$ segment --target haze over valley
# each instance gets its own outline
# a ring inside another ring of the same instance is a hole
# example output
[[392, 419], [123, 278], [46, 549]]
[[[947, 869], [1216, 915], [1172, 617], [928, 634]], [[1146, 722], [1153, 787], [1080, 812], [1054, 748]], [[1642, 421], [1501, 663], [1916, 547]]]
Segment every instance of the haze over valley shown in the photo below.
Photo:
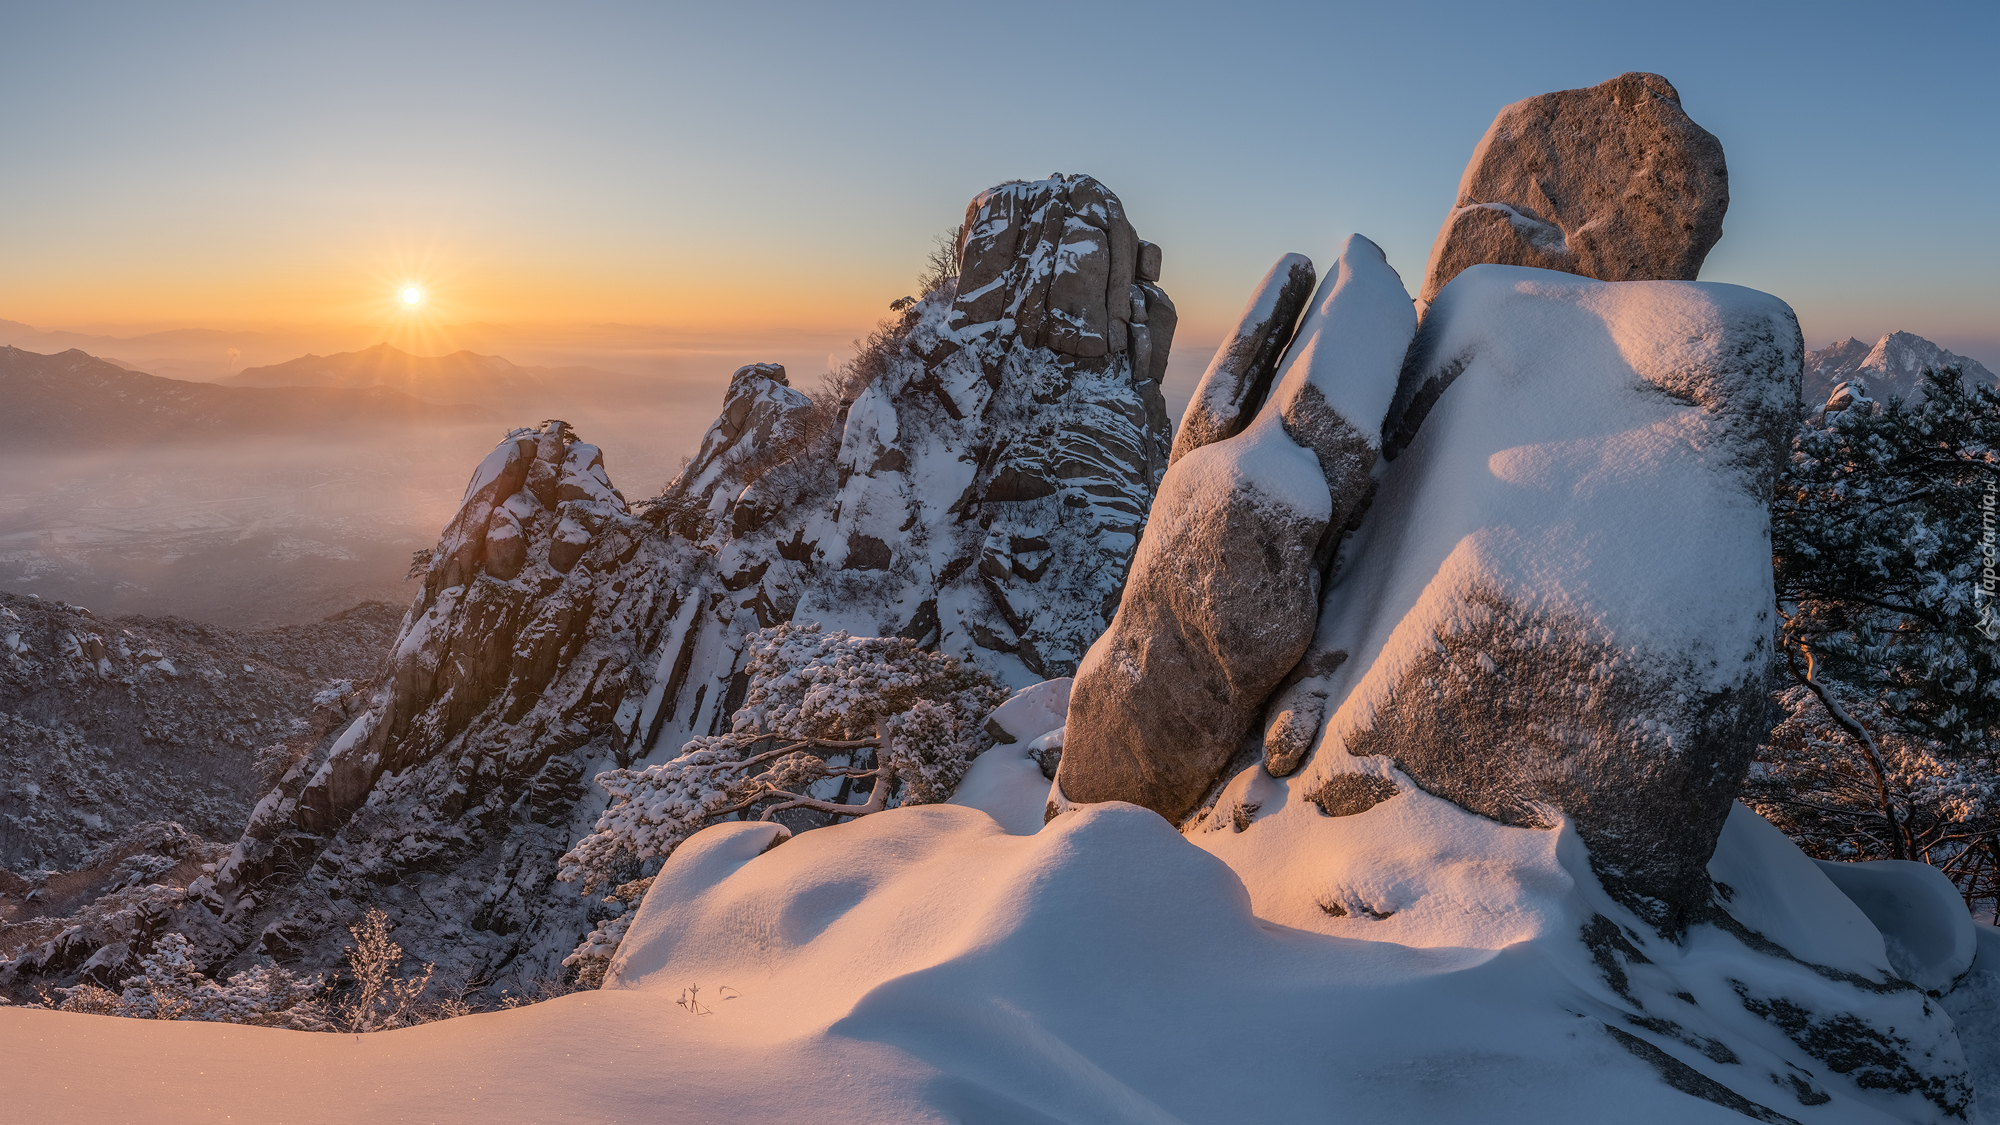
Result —
[[[855, 334], [783, 333], [767, 347], [632, 327], [503, 331], [481, 327], [401, 333], [402, 343], [417, 348], [468, 342], [542, 360], [528, 364], [465, 347], [443, 354], [414, 354], [382, 339], [382, 329], [227, 332], [191, 329], [128, 336], [52, 331], [0, 320], [0, 412], [26, 422], [23, 436], [0, 453], [0, 589], [74, 602], [104, 613], [176, 614], [233, 628], [309, 623], [365, 600], [408, 601], [410, 555], [430, 545], [459, 502], [468, 468], [509, 428], [561, 417], [602, 448], [616, 479], [639, 500], [665, 487], [714, 421], [730, 371], [751, 360], [781, 363], [801, 389], [813, 389], [828, 370], [853, 359]], [[1170, 410], [1183, 408], [1198, 371], [1196, 350], [1180, 352], [1166, 384]], [[142, 365], [106, 356], [151, 356]], [[171, 382], [148, 384], [148, 371]]]

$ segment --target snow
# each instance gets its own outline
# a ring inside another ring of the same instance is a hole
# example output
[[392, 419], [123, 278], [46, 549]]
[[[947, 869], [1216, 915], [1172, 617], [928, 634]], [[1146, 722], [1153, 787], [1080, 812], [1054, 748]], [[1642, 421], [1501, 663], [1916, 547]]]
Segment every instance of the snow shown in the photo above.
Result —
[[[1942, 998], [1941, 1005], [1951, 1015], [1968, 1060], [1975, 1074], [1984, 1080], [1989, 1076], [2000, 1077], [2000, 928], [1974, 922], [1977, 953], [1970, 970], [1955, 988]], [[1983, 1081], [1982, 1089], [1992, 1089], [1991, 1085]]]
[[1037, 745], [1017, 743], [993, 746], [974, 760], [949, 803], [982, 811], [993, 818], [1005, 832], [1014, 835], [1031, 835], [1041, 830], [1050, 783], [1030, 753]]
[[1720, 886], [1730, 914], [1750, 928], [1771, 938], [1802, 959], [1879, 980], [1891, 970], [1883, 939], [1874, 922], [1842, 892], [1836, 871], [1853, 865], [1815, 863], [1770, 823], [1739, 803], [1732, 808], [1708, 871]]
[[1329, 745], [1366, 726], [1376, 705], [1439, 634], [1450, 635], [1482, 610], [1475, 591], [1491, 592], [1529, 615], [1580, 619], [1641, 660], [1690, 658], [1700, 690], [1722, 690], [1740, 677], [1746, 656], [1768, 642], [1769, 622], [1744, 608], [1771, 605], [1767, 514], [1755, 481], [1720, 464], [1704, 445], [1717, 437], [1680, 386], [1688, 373], [1727, 362], [1713, 350], [1745, 325], [1786, 340], [1791, 311], [1769, 295], [1730, 285], [1674, 282], [1605, 283], [1552, 271], [1485, 265], [1467, 269], [1440, 293], [1430, 315], [1445, 328], [1433, 351], [1441, 364], [1463, 357], [1470, 360], [1424, 421], [1413, 443], [1385, 467], [1370, 516], [1344, 546], [1314, 648], [1351, 654], [1332, 679]]
[[512, 432], [487, 455], [475, 469], [462, 498], [461, 505], [468, 503], [481, 491], [497, 480], [513, 466], [521, 461], [524, 455], [514, 438], [523, 431]]
[[1912, 861], [1884, 860], [1859, 863], [1817, 862], [1827, 877], [1855, 904], [1880, 931], [1889, 961], [1900, 976], [1931, 992], [1947, 988], [1971, 968], [1978, 945], [1978, 935], [1962, 898], [1948, 877], [1935, 867]]
[[776, 833], [764, 825], [729, 825], [694, 838], [655, 881], [607, 987], [669, 997], [693, 985], [736, 990], [712, 1018], [738, 1026], [762, 1025], [775, 1040], [883, 1043], [930, 1072], [920, 1084], [893, 1072], [874, 1074], [878, 1105], [928, 1102], [927, 1119], [1060, 1121], [1295, 1120], [1338, 1106], [1350, 1120], [1600, 1120], [1616, 1104], [1624, 1121], [1731, 1121], [1734, 1115], [1664, 1090], [1645, 1067], [1550, 998], [1568, 992], [1561, 969], [1543, 950], [1428, 950], [1309, 934], [1258, 921], [1235, 874], [1145, 811], [1113, 803], [1064, 815], [1033, 836], [1012, 836], [975, 810], [935, 805], [798, 836], [766, 851]]
[[[0, 1050], [20, 1072], [53, 1076], [10, 1089], [10, 1108], [31, 1120], [541, 1121], [1004, 1121], [1737, 1122], [1737, 1112], [1672, 1090], [1607, 1025], [1797, 1121], [1816, 1123], [1941, 1119], [1827, 1069], [1744, 1010], [1735, 982], [1818, 1009], [1838, 999], [1879, 1020], [1892, 1009], [1919, 1048], [1952, 1055], [1915, 993], [1863, 994], [1782, 957], [1759, 953], [1714, 926], [1697, 926], [1683, 947], [1650, 940], [1596, 887], [1575, 833], [1504, 828], [1412, 791], [1351, 817], [1347, 842], [1376, 841], [1349, 870], [1373, 869], [1400, 910], [1342, 937], [1266, 918], [1234, 866], [1133, 805], [1089, 805], [1042, 826], [1006, 823], [1040, 807], [1024, 748], [1004, 745], [980, 758], [955, 804], [905, 808], [789, 837], [774, 823], [726, 823], [693, 836], [668, 862], [634, 917], [606, 989], [506, 1012], [357, 1037], [204, 1024], [168, 1024], [17, 1009], [0, 1012]], [[1821, 922], [1854, 928], [1823, 877], [1811, 887], [1812, 864], [1740, 809], [1712, 870], [1739, 878], [1730, 909], [1807, 952], [1868, 960], [1865, 934], [1813, 938]], [[1626, 962], [1627, 987], [1651, 1020], [1674, 1019], [1686, 1041], [1640, 1026], [1576, 934], [1598, 914], [1619, 921], [1647, 958]], [[1426, 934], [1402, 918], [1445, 919], [1423, 900], [1450, 894], [1484, 920]], [[1804, 1104], [1773, 1077], [1794, 1072], [1821, 1104]]]
[[1417, 322], [1413, 302], [1377, 244], [1356, 233], [1347, 238], [1334, 270], [1321, 283], [1280, 366], [1271, 399], [1282, 403], [1307, 385], [1316, 389], [1341, 416], [1379, 446], [1378, 422], [1386, 416], [1396, 388], [1396, 378]]
[[1018, 691], [991, 714], [987, 722], [998, 726], [1016, 741], [1031, 740], [1063, 726], [1073, 679], [1068, 676], [1036, 683]]

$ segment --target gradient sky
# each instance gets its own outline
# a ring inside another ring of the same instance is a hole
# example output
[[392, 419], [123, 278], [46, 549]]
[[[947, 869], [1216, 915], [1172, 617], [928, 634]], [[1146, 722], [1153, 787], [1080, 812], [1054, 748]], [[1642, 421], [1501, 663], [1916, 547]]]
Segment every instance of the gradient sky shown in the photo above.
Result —
[[1726, 233], [1702, 275], [1778, 293], [1799, 309], [1810, 344], [1907, 328], [2000, 368], [2000, 4], [1779, 4], [1136, 5], [1053, 4], [313, 5], [7, 4], [8, 60], [0, 72], [0, 318], [69, 329], [380, 322], [405, 278], [428, 285], [433, 316], [491, 323], [629, 323], [754, 334], [784, 328], [860, 332], [908, 289], [932, 237], [955, 225], [970, 194], [1003, 179], [1088, 171], [1120, 194], [1142, 237], [1160, 243], [1189, 339], [1212, 341], [1277, 254], [1299, 249], [1324, 264], [1349, 230], [1379, 241], [1413, 292], [1470, 150], [1502, 104], [1643, 69], [1668, 75], [1692, 116], [1724, 141], [1732, 174]]

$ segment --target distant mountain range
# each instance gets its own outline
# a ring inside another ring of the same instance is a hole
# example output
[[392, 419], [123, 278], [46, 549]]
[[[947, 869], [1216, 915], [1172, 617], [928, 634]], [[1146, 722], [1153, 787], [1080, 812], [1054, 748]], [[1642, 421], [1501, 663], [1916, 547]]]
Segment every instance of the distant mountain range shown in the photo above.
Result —
[[1879, 400], [1903, 397], [1916, 387], [1923, 369], [1961, 366], [1966, 380], [1991, 386], [2000, 381], [1991, 370], [1971, 358], [1953, 353], [1922, 337], [1898, 330], [1882, 337], [1872, 346], [1854, 337], [1806, 354], [1801, 403], [1809, 411], [1824, 405], [1835, 386], [1857, 378], [1862, 379], [1871, 397]]
[[336, 341], [345, 346], [357, 346], [378, 336], [380, 329], [363, 326], [290, 331], [226, 331], [198, 327], [128, 335], [47, 329], [0, 318], [0, 343], [43, 354], [57, 354], [74, 348], [130, 369], [172, 378], [206, 383], [250, 364], [273, 362], [308, 350], [308, 341]]
[[637, 379], [588, 367], [553, 368], [516, 365], [504, 358], [462, 350], [443, 356], [416, 356], [385, 343], [361, 350], [325, 356], [309, 355], [274, 365], [252, 367], [218, 381], [219, 385], [241, 387], [389, 388], [436, 404], [472, 402], [510, 406], [567, 398], [585, 399], [630, 389]]
[[386, 386], [230, 387], [168, 379], [133, 371], [74, 349], [50, 356], [0, 345], [0, 412], [11, 421], [9, 444], [11, 451], [110, 449], [266, 435], [309, 434], [320, 436], [346, 429], [390, 425], [492, 423], [500, 416], [483, 406], [436, 404]]

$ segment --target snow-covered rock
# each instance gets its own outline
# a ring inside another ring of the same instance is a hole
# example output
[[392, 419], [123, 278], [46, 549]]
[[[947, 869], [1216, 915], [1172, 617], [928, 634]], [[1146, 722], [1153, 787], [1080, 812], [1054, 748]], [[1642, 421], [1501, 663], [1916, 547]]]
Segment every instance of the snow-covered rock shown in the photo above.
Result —
[[1419, 299], [1427, 305], [1465, 267], [1486, 262], [1554, 269], [1609, 281], [1695, 279], [1706, 254], [1720, 237], [1728, 200], [1728, 178], [1721, 142], [1686, 116], [1675, 88], [1660, 75], [1632, 71], [1590, 88], [1561, 91], [1524, 99], [1502, 109], [1477, 146], [1463, 176], [1456, 201], [1435, 241]]
[[[1779, 833], [1738, 808], [1712, 862], [1719, 879], [1735, 874], [1727, 909], [1670, 943], [1603, 891], [1575, 833], [1503, 826], [1412, 789], [1361, 814], [1308, 821], [1289, 862], [1255, 831], [1181, 835], [1151, 813], [1121, 804], [1092, 805], [1025, 832], [963, 803], [904, 808], [784, 840], [776, 825], [731, 822], [698, 834], [670, 859], [634, 915], [607, 988], [512, 1010], [361, 1037], [0, 1008], [0, 1053], [24, 1073], [55, 1072], [87, 1056], [120, 1081], [17, 1083], [9, 1108], [35, 1121], [416, 1119], [455, 1122], [657, 1120], [665, 1080], [675, 1106], [712, 1120], [904, 1122], [1447, 1121], [1650, 1122], [1944, 1123], [1974, 1119], [1968, 1070], [1944, 1006], [1892, 977], [1865, 917]], [[1291, 879], [1345, 912], [1272, 913]], [[216, 1058], [255, 1080], [215, 1081]], [[1312, 860], [1341, 864], [1333, 881]], [[1032, 813], [1033, 787], [1013, 789]]]
[[[1385, 431], [1415, 430], [1414, 440], [1382, 468], [1375, 503], [1343, 551], [1306, 663], [1332, 671], [1303, 677], [1292, 693], [1325, 692], [1327, 708], [1307, 767], [1279, 784], [1259, 765], [1205, 816], [1257, 835], [1271, 815], [1328, 817], [1381, 800], [1411, 780], [1424, 789], [1508, 825], [1574, 824], [1608, 890], [1664, 933], [1677, 933], [1710, 898], [1705, 866], [1766, 722], [1772, 603], [1767, 503], [1795, 403], [1799, 334], [1790, 309], [1771, 297], [1733, 286], [1662, 282], [1605, 283], [1526, 267], [1474, 266], [1438, 296], [1414, 347], [1397, 398], [1410, 413], [1434, 401], [1420, 428], [1391, 419]], [[1410, 389], [1444, 387], [1433, 399]]]
[[1916, 389], [1923, 370], [1959, 366], [1968, 382], [1990, 386], [2000, 383], [2000, 377], [1974, 359], [1952, 352], [1920, 336], [1898, 330], [1881, 337], [1872, 347], [1855, 337], [1806, 354], [1804, 365], [1802, 403], [1813, 410], [1830, 403], [1843, 383], [1865, 384], [1874, 400], [1902, 398]]
[[[423, 574], [423, 585], [392, 648], [386, 681], [331, 745], [293, 764], [257, 805], [231, 854], [217, 868], [207, 903], [238, 935], [243, 955], [269, 954], [322, 971], [337, 963], [350, 924], [376, 900], [407, 928], [407, 946], [461, 979], [500, 963], [537, 939], [555, 859], [570, 844], [572, 811], [591, 762], [614, 760], [624, 740], [612, 737], [614, 713], [632, 680], [644, 626], [671, 591], [647, 573], [671, 573], [676, 556], [611, 487], [598, 447], [579, 441], [566, 422], [509, 432], [475, 471]], [[551, 948], [587, 929], [590, 905], [565, 895], [556, 905]], [[524, 970], [546, 976], [559, 955], [552, 950]]]
[[1380, 429], [1416, 320], [1408, 294], [1373, 242], [1353, 236], [1298, 331], [1271, 396], [1244, 432], [1193, 449], [1169, 468], [1116, 618], [1078, 669], [1057, 783], [1065, 799], [1086, 802], [1129, 800], [1177, 821], [1193, 809], [1230, 761], [1271, 692], [1298, 662], [1313, 634], [1323, 577], [1342, 533], [1369, 501]]
[[963, 271], [956, 294], [943, 290], [914, 306], [903, 348], [850, 409], [841, 450], [841, 487], [825, 514], [802, 529], [820, 577], [800, 594], [797, 616], [862, 635], [903, 634], [973, 659], [1015, 686], [1070, 672], [1113, 613], [1168, 453], [1171, 432], [1160, 387], [1176, 321], [1171, 303], [1156, 284], [1137, 279], [1137, 245], [1116, 196], [1086, 176], [1005, 185], [975, 197], [963, 229]]
[[1170, 463], [1199, 447], [1234, 435], [1248, 425], [1267, 395], [1271, 381], [1313, 290], [1316, 277], [1312, 261], [1301, 254], [1287, 254], [1279, 259], [1252, 294], [1238, 320], [1200, 379], [1176, 433]]
[[[1858, 954], [1801, 943], [1836, 964], [1808, 963], [1780, 944], [1860, 916], [1775, 830], [1731, 835], [1717, 858], [1725, 869], [1779, 867], [1815, 882], [1763, 907], [1765, 932], [1705, 923], [1680, 946], [1657, 937], [1599, 888], [1575, 833], [1507, 828], [1414, 791], [1342, 825], [1356, 849], [1312, 848], [1365, 880], [1399, 863], [1404, 881], [1315, 888], [1333, 909], [1277, 927], [1260, 895], [1284, 864], [1182, 838], [1156, 817], [1121, 804], [1091, 805], [1024, 836], [969, 807], [908, 808], [773, 845], [774, 826], [733, 823], [700, 833], [667, 863], [633, 921], [606, 988], [706, 1010], [743, 1051], [783, 1038], [813, 1057], [859, 1041], [889, 1049], [853, 1073], [869, 1101], [910, 1115], [1056, 1121], [1296, 1120], [1334, 1109], [1353, 1120], [1722, 1121], [1949, 1121], [1964, 1115], [1972, 1096], [1950, 1022], [1924, 995], [1892, 979], [1863, 917]], [[1338, 1065], [1286, 1065], [1306, 1048]]]

